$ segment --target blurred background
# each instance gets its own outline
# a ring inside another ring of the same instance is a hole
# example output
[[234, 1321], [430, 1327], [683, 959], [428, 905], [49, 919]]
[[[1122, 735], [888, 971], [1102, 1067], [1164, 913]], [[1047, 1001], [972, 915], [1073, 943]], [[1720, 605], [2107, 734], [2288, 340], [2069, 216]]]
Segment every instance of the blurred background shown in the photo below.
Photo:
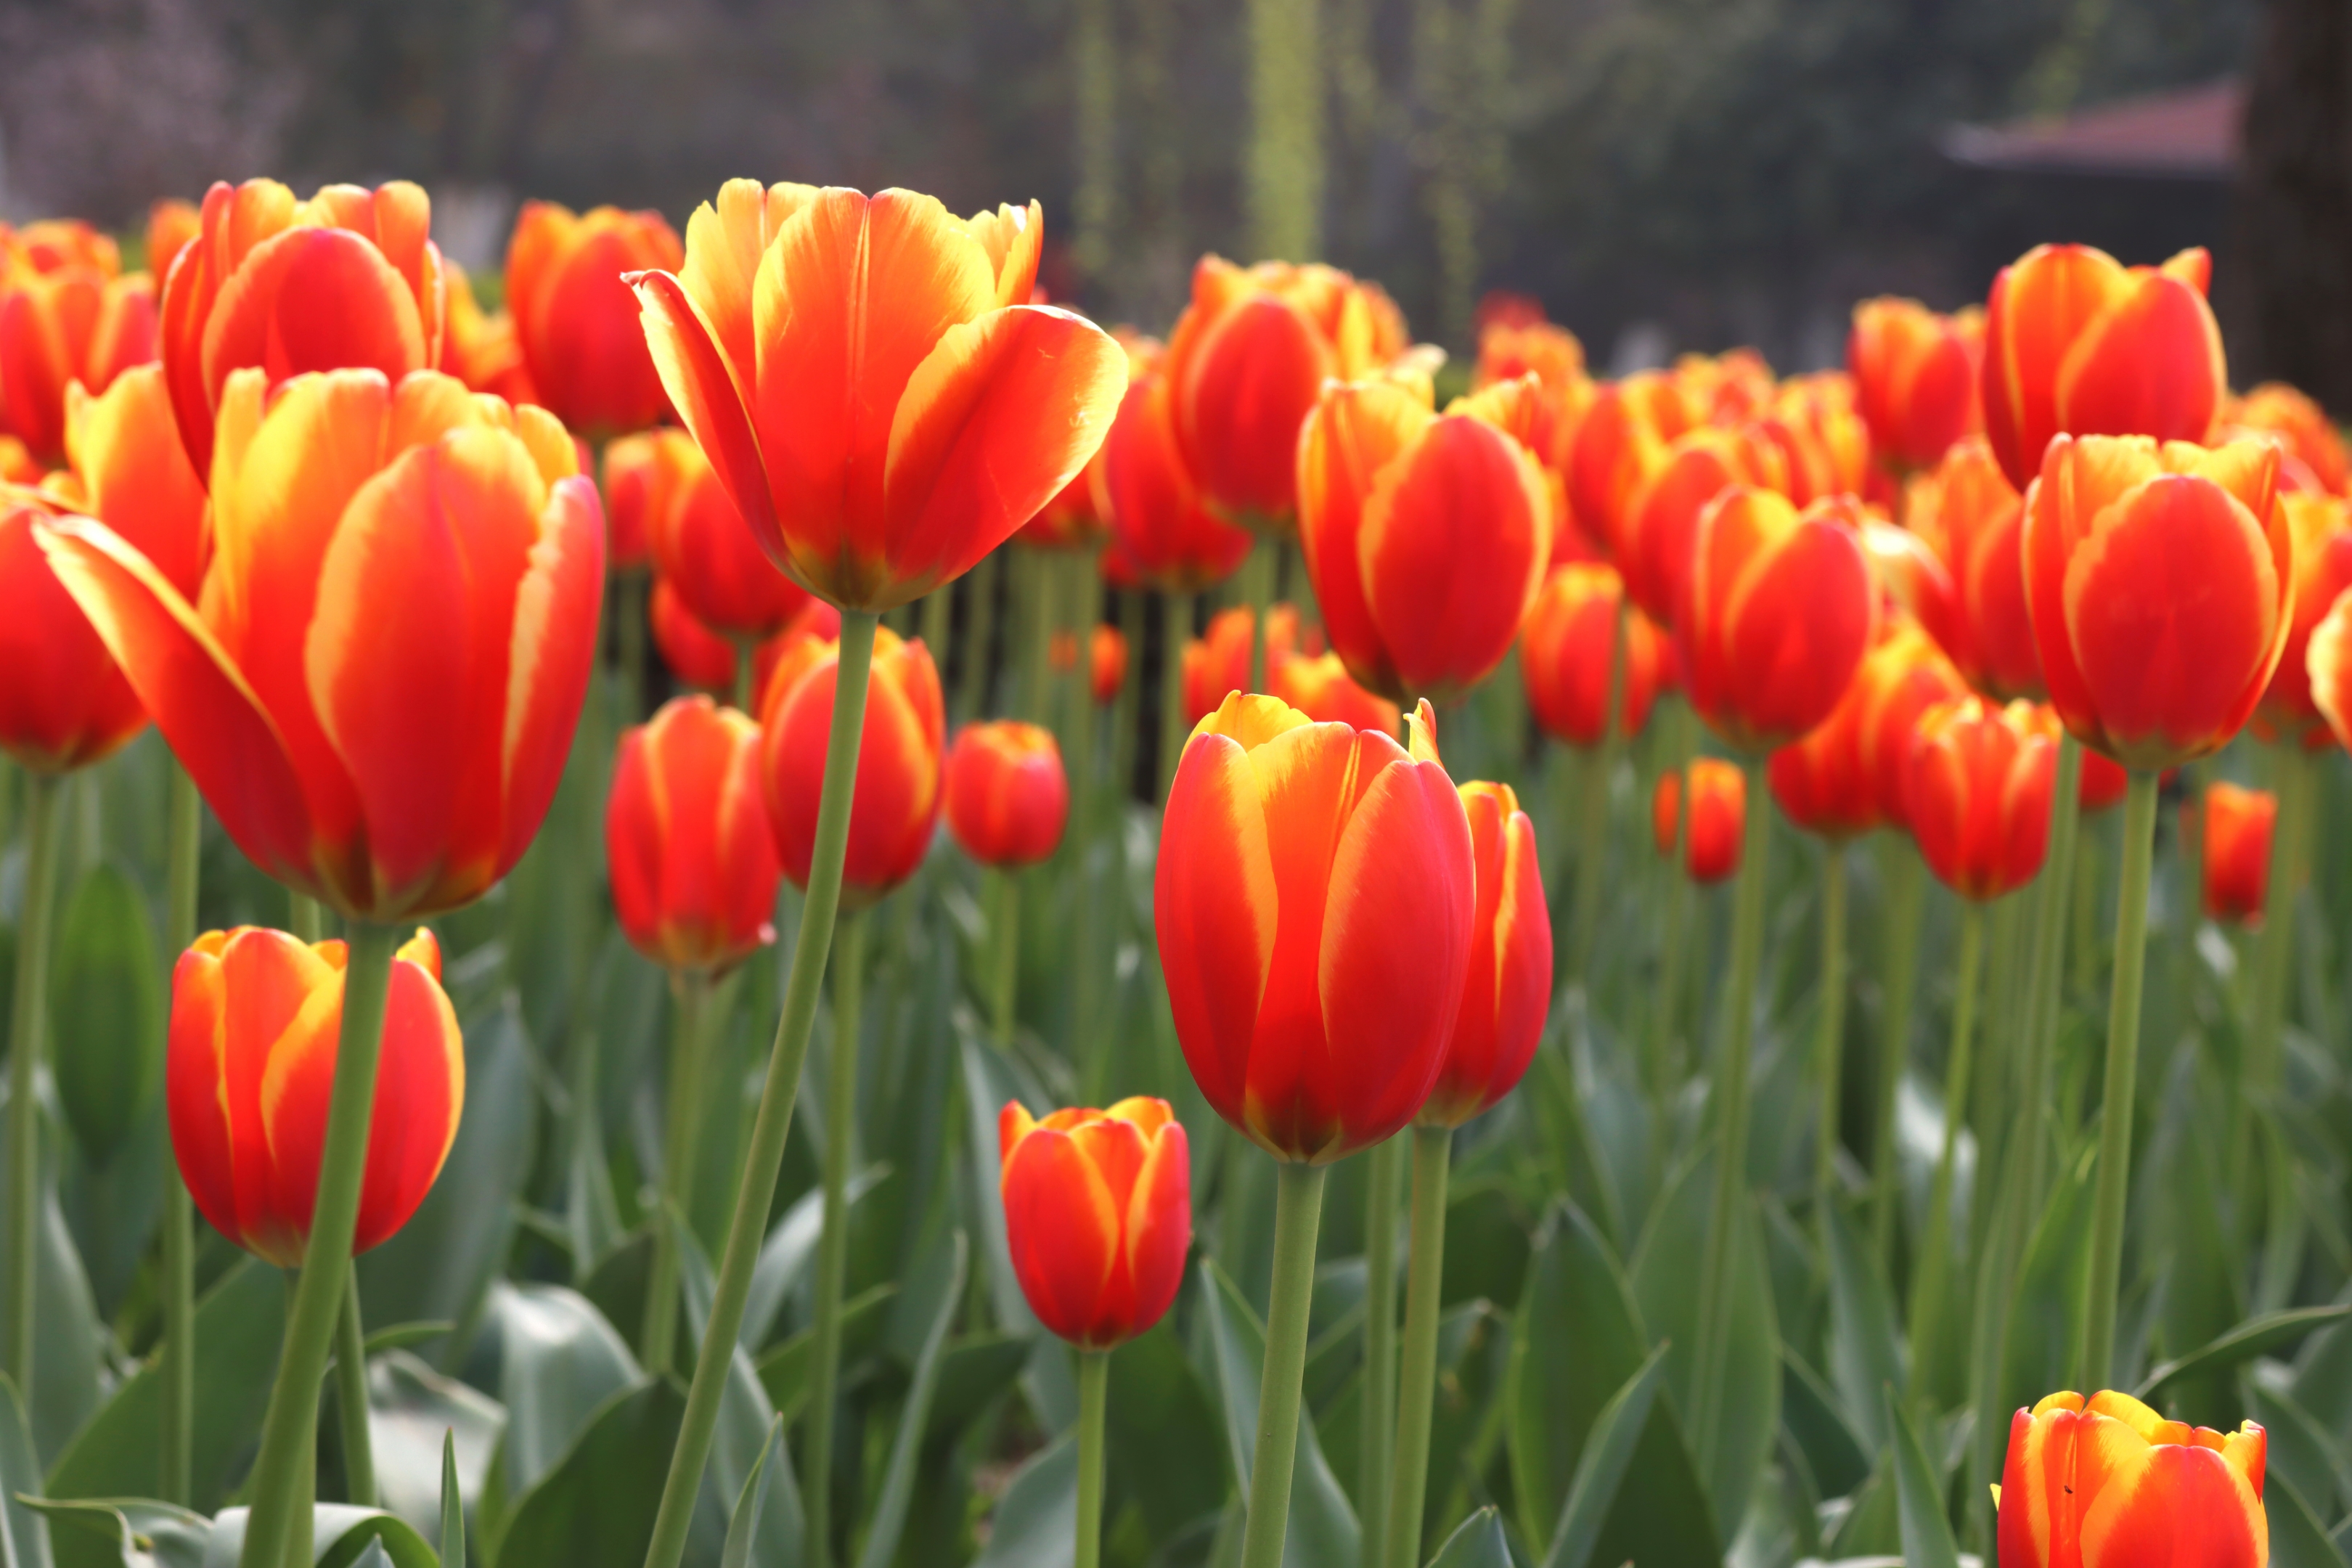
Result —
[[2352, 414], [2352, 23], [2343, 0], [0, 0], [0, 217], [72, 213], [130, 226], [159, 195], [197, 196], [209, 179], [269, 173], [297, 184], [412, 176], [433, 190], [436, 236], [478, 275], [493, 269], [520, 197], [657, 206], [678, 224], [729, 175], [927, 189], [961, 210], [1037, 195], [1049, 214], [1048, 288], [1105, 319], [1165, 326], [1197, 253], [1318, 255], [1385, 282], [1423, 335], [1464, 346], [1475, 300], [1496, 287], [1528, 293], [1584, 338], [1596, 370], [1627, 370], [1678, 352], [1753, 343], [1788, 371], [1837, 361], [1853, 300], [1895, 290], [1945, 308], [1980, 297], [1995, 267], [2040, 239], [2088, 239], [2137, 263], [2199, 242], [2218, 252], [2216, 290], [2240, 382], [2285, 374]]

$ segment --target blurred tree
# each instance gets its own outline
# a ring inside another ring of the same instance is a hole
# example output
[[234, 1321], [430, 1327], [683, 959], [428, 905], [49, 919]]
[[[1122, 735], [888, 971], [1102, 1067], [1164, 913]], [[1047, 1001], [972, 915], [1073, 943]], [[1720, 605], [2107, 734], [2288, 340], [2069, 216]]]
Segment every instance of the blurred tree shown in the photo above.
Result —
[[2236, 380], [2286, 378], [2316, 396], [2339, 420], [2352, 417], [2352, 5], [2346, 0], [2273, 0], [2249, 89], [2239, 215], [2242, 282], [2237, 297], [2243, 324]]

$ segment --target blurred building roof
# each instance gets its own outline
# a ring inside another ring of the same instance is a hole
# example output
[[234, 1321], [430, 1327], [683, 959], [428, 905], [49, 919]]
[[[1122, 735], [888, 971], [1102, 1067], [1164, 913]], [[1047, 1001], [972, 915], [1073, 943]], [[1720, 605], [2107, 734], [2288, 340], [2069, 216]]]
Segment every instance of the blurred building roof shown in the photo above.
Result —
[[1941, 149], [1954, 163], [1989, 170], [2204, 181], [2227, 181], [2237, 165], [2244, 98], [2243, 83], [2234, 78], [2112, 102], [2059, 117], [2021, 120], [1997, 125], [1955, 125], [1941, 137]]

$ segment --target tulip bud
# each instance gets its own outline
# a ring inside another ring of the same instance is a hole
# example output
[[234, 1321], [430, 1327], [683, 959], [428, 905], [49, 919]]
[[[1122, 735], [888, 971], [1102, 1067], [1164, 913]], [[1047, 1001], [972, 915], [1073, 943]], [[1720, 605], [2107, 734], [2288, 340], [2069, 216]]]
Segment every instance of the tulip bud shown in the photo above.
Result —
[[1982, 429], [1979, 381], [1984, 333], [1984, 313], [1972, 308], [1949, 316], [1939, 315], [1913, 300], [1882, 297], [1855, 305], [1846, 352], [1847, 366], [1857, 386], [1859, 408], [1875, 449], [1897, 470], [1918, 469], [1937, 464], [1954, 443]]
[[1376, 730], [1394, 736], [1403, 732], [1402, 712], [1396, 704], [1364, 689], [1350, 679], [1337, 654], [1327, 652], [1313, 658], [1299, 656], [1286, 658], [1278, 667], [1270, 667], [1268, 681], [1271, 695], [1318, 722], [1340, 722], [1359, 730]]
[[[1228, 693], [1249, 690], [1255, 617], [1247, 605], [1224, 609], [1213, 617], [1203, 637], [1189, 639], [1182, 651], [1181, 684], [1188, 719], [1195, 723], [1218, 709]], [[1279, 671], [1298, 651], [1298, 618], [1295, 605], [1277, 603], [1267, 610], [1264, 663], [1269, 687]]]
[[615, 915], [627, 940], [650, 960], [672, 971], [725, 972], [775, 939], [772, 918], [781, 870], [761, 788], [758, 728], [748, 717], [698, 696], [672, 700], [646, 724], [626, 729], [621, 741], [605, 812], [605, 843]]
[[2305, 651], [2305, 666], [2314, 704], [2326, 719], [2339, 745], [2352, 747], [2352, 587], [2337, 594], [2312, 632]]
[[1105, 1350], [1148, 1331], [1164, 1315], [1180, 1286], [1192, 1236], [1188, 1142], [1165, 1100], [1136, 1096], [1102, 1110], [1064, 1109], [1037, 1121], [1017, 1101], [1007, 1102], [1000, 1113], [1001, 1179], [1007, 1246], [1016, 1278], [1032, 1310], [1050, 1331], [1086, 1349]]
[[2079, 755], [2078, 809], [2086, 816], [2107, 810], [2121, 802], [2128, 788], [2129, 773], [2122, 765], [2095, 751], [2084, 750]]
[[1058, 746], [1051, 731], [1032, 723], [1005, 720], [967, 724], [948, 753], [945, 769], [946, 815], [950, 834], [973, 860], [986, 867], [1012, 869], [1049, 859], [1060, 843], [1069, 809], [1069, 789]]
[[1578, 526], [1622, 559], [1628, 537], [1627, 513], [1636, 491], [1662, 462], [1668, 445], [1703, 419], [1703, 413], [1690, 406], [1681, 382], [1663, 372], [1643, 372], [1601, 387], [1570, 442], [1563, 470], [1567, 505]]
[[2287, 523], [2294, 561], [2294, 595], [2289, 629], [2280, 658], [2251, 721], [2257, 737], [2315, 748], [2328, 743], [2328, 729], [2313, 698], [2306, 655], [2312, 632], [2347, 586], [2352, 586], [2352, 504], [2335, 495], [2302, 492], [2280, 495]]
[[1676, 624], [1686, 591], [1701, 515], [1716, 499], [1732, 486], [1751, 486], [1785, 493], [1789, 485], [1785, 457], [1761, 429], [1701, 426], [1675, 440], [1629, 500], [1622, 524], [1617, 558], [1629, 593], [1647, 615], [1663, 625]]
[[737, 512], [716, 472], [690, 437], [672, 427], [649, 433], [656, 455], [645, 507], [648, 554], [655, 569], [696, 618], [715, 633], [739, 640], [756, 640], [774, 634], [811, 602], [810, 595], [769, 562]]
[[2250, 1420], [2229, 1434], [2167, 1419], [2128, 1394], [2105, 1390], [2087, 1400], [2074, 1392], [2053, 1394], [2012, 1417], [2002, 1480], [1998, 1489], [1998, 1558], [2002, 1568], [2120, 1568], [2127, 1564], [2170, 1563], [2204, 1568], [2261, 1568], [2269, 1559], [2269, 1534], [2263, 1500], [2267, 1444], [2265, 1429]]
[[[2250, 435], [2266, 435], [2279, 441], [2287, 458], [2283, 469], [2282, 487], [2341, 495], [2352, 485], [2352, 458], [2326, 412], [2303, 392], [2283, 383], [2265, 383], [2241, 397], [2231, 399], [2221, 415], [2221, 436], [2230, 439]], [[2284, 476], [2291, 472], [2296, 481], [2290, 488]]]
[[170, 198], [154, 201], [150, 207], [145, 231], [146, 269], [157, 279], [166, 279], [181, 250], [202, 233], [202, 215], [195, 205], [184, 200]]
[[1465, 992], [1443, 1063], [1418, 1121], [1424, 1125], [1458, 1127], [1498, 1103], [1519, 1082], [1533, 1057], [1549, 1014], [1553, 970], [1553, 943], [1532, 824], [1508, 784], [1472, 782], [1458, 788], [1470, 826], [1475, 891]]
[[[1719, 758], [1699, 757], [1689, 765], [1694, 807], [1685, 843], [1685, 869], [1692, 880], [1704, 885], [1723, 881], [1738, 871], [1742, 856], [1746, 799], [1746, 775], [1739, 766]], [[1683, 773], [1671, 769], [1661, 775], [1654, 789], [1652, 811], [1654, 839], [1661, 855], [1672, 857], [1678, 831]]]
[[1537, 394], [1535, 425], [1520, 437], [1556, 477], [1565, 472], [1578, 428], [1601, 391], [1587, 373], [1583, 347], [1572, 331], [1540, 320], [1527, 322], [1488, 321], [1480, 331], [1472, 385], [1475, 390], [1532, 376]]
[[1125, 684], [1129, 655], [1126, 637], [1117, 626], [1098, 623], [1092, 629], [1088, 644], [1090, 690], [1093, 700], [1098, 706], [1108, 706], [1116, 700]]
[[[1581, 563], [1553, 569], [1540, 588], [1521, 628], [1521, 673], [1532, 710], [1547, 732], [1563, 743], [1585, 748], [1600, 744], [1606, 726], [1622, 593], [1619, 574], [1607, 565]], [[1621, 682], [1620, 733], [1630, 738], [1643, 731], [1664, 677], [1665, 640], [1656, 626], [1637, 609], [1625, 607], [1622, 647], [1625, 669]]]
[[[215, 1230], [273, 1265], [291, 1269], [302, 1264], [318, 1184], [339, 1045], [347, 946], [339, 940], [307, 945], [280, 931], [241, 927], [205, 932], [181, 956], [174, 972], [166, 1069], [167, 1104], [174, 1153], [194, 1205]], [[355, 1256], [387, 1240], [407, 1221], [430, 1189], [455, 1138], [464, 1098], [465, 1059], [457, 1020], [440, 983], [440, 950], [430, 931], [420, 930], [391, 963], [364, 1176], [352, 1249]]]
[[2037, 698], [2042, 694], [2041, 669], [2025, 595], [2021, 561], [2023, 501], [1979, 437], [1970, 437], [1952, 446], [1935, 468], [1915, 477], [1906, 493], [1905, 525], [1927, 545], [1949, 574], [1952, 588], [1951, 612], [1929, 626], [1973, 687], [1996, 699]]
[[514, 404], [541, 402], [526, 366], [509, 311], [485, 312], [478, 302], [464, 268], [444, 260], [446, 319], [438, 368], [464, 382], [471, 390], [494, 394]]
[[509, 246], [506, 268], [507, 300], [522, 357], [541, 402], [572, 429], [595, 440], [647, 426], [670, 412], [638, 319], [637, 302], [622, 275], [645, 268], [679, 269], [685, 256], [677, 234], [658, 213], [599, 206], [581, 216], [553, 202], [525, 202]]
[[1142, 583], [1179, 594], [1193, 593], [1226, 579], [1254, 547], [1250, 534], [1213, 512], [1183, 458], [1174, 431], [1171, 390], [1165, 374], [1153, 370], [1129, 386], [1104, 447], [1098, 502], [1111, 519], [1114, 556]]
[[1987, 902], [2024, 885], [2039, 871], [2046, 852], [2059, 729], [2049, 710], [2021, 701], [2000, 709], [1971, 695], [1937, 705], [1920, 714], [1909, 743], [1906, 772], [1908, 825], [1923, 858], [1938, 879], [1964, 898]]
[[621, 437], [609, 443], [604, 450], [602, 480], [608, 530], [607, 560], [614, 572], [643, 570], [650, 563], [650, 539], [655, 528], [655, 514], [667, 500], [673, 469], [665, 458], [665, 433], [658, 430]]
[[1412, 750], [1381, 733], [1315, 721], [1272, 698], [1234, 694], [1196, 727], [1181, 755], [1166, 808], [1155, 877], [1155, 924], [1179, 1044], [1210, 1107], [1280, 1160], [1327, 1163], [1387, 1139], [1412, 1121], [1426, 1100], [1456, 1020], [1472, 942], [1475, 879], [1468, 822], [1460, 796], [1436, 759], [1426, 703], [1411, 724]]
[[2259, 929], [2266, 906], [2273, 838], [2278, 803], [2274, 794], [2219, 782], [2206, 787], [2200, 807], [2189, 815], [2200, 827], [2200, 858], [2203, 874], [2203, 907], [2209, 919]]
[[120, 373], [155, 356], [156, 310], [154, 284], [147, 272], [119, 276], [113, 242], [98, 245], [68, 228], [51, 241], [24, 247], [12, 261], [0, 257], [0, 431], [19, 438], [37, 460], [54, 462], [66, 457], [68, 394], [76, 382], [88, 393], [103, 393]]
[[36, 538], [36, 526], [51, 515], [40, 506], [0, 492], [0, 665], [8, 674], [0, 683], [0, 751], [31, 772], [55, 774], [75, 770], [109, 756], [144, 728], [148, 716], [102, 639], [51, 566]]

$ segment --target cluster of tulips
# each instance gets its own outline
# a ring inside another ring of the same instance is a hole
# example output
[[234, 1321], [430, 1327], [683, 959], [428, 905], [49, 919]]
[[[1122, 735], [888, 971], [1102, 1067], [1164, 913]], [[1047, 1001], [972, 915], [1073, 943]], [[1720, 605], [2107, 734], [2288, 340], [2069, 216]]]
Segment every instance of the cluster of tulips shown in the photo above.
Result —
[[[268, 180], [158, 210], [138, 274], [72, 223], [0, 232], [0, 746], [26, 772], [26, 860], [9, 1091], [6, 1372], [21, 1393], [42, 1374], [31, 1352], [47, 907], [54, 896], [60, 781], [122, 747], [152, 718], [174, 757], [169, 1125], [180, 1180], [163, 1223], [163, 1497], [186, 1497], [194, 1353], [190, 1200], [215, 1230], [299, 1278], [250, 1494], [246, 1568], [310, 1560], [308, 1468], [331, 1354], [342, 1392], [347, 1479], [366, 1497], [367, 1405], [352, 1261], [416, 1211], [445, 1162], [465, 1100], [465, 1054], [435, 937], [418, 924], [480, 898], [521, 858], [550, 810], [593, 676], [609, 607], [629, 721], [651, 664], [689, 691], [630, 724], [604, 804], [604, 866], [619, 925], [676, 999], [656, 1216], [693, 1205], [714, 992], [776, 939], [780, 883], [802, 898], [771, 1054], [708, 1298], [684, 1321], [680, 1226], [656, 1218], [642, 1363], [689, 1379], [646, 1568], [677, 1568], [709, 1461], [829, 966], [835, 1041], [854, 1041], [867, 912], [918, 872], [942, 817], [999, 896], [992, 1023], [1013, 1035], [1018, 875], [1054, 856], [1107, 788], [1094, 713], [1140, 677], [1139, 626], [1096, 625], [1104, 587], [1163, 594], [1158, 786], [1165, 798], [1150, 894], [1168, 1017], [1202, 1100], [1277, 1165], [1269, 1296], [1242, 1568], [1276, 1568], [1286, 1552], [1326, 1173], [1368, 1151], [1364, 1568], [1422, 1561], [1455, 1131], [1512, 1093], [1553, 1012], [1556, 940], [1536, 816], [1506, 782], [1456, 782], [1437, 735], [1513, 656], [1535, 721], [1582, 784], [1552, 858], [1573, 871], [1564, 975], [1582, 983], [1601, 933], [1610, 801], [1624, 748], [1661, 722], [1651, 825], [1675, 878], [1645, 1073], [1661, 1103], [1681, 1079], [1685, 887], [1736, 879], [1694, 1335], [1679, 1347], [1693, 1454], [1707, 1466], [1730, 1440], [1730, 1308], [1752, 1246], [1747, 1143], [1773, 811], [1827, 845], [1821, 893], [1823, 1012], [1811, 1066], [1822, 1247], [1850, 1184], [1840, 1148], [1847, 845], [1881, 828], [1964, 902], [1939, 1158], [1911, 1274], [1912, 1407], [1978, 1411], [1962, 1511], [2008, 1565], [2265, 1563], [2264, 1436], [2170, 1422], [2122, 1394], [2055, 1395], [1991, 1420], [2011, 1285], [2053, 1178], [2057, 988], [2081, 812], [2124, 810], [2105, 1103], [2130, 1107], [2158, 781], [2252, 725], [2284, 763], [2272, 794], [2213, 784], [2198, 803], [2207, 904], [2218, 920], [2291, 918], [2293, 846], [2308, 830], [2310, 755], [2352, 735], [2352, 516], [2347, 459], [2326, 419], [2291, 389], [2229, 395], [2201, 251], [2143, 268], [2046, 246], [2002, 271], [1983, 310], [1940, 317], [1907, 300], [1860, 307], [1844, 372], [1780, 379], [1746, 353], [1598, 383], [1574, 338], [1507, 302], [1484, 322], [1469, 389], [1440, 406], [1440, 356], [1376, 287], [1325, 268], [1213, 258], [1163, 345], [1039, 301], [1035, 204], [958, 218], [925, 195], [730, 182], [683, 239], [656, 216], [531, 204], [487, 312], [431, 239], [428, 202], [404, 183], [299, 199]], [[1192, 1245], [1187, 1129], [1164, 1100], [1000, 1116], [1003, 1245], [1035, 1317], [1078, 1349], [1077, 1563], [1100, 1560], [1108, 1352], [1151, 1328], [1176, 1298]], [[800, 1466], [806, 1563], [831, 1562], [855, 1071], [827, 1078], [813, 1381]], [[961, 608], [966, 683], [984, 691], [995, 607], [950, 589], [1004, 547], [1032, 558], [1021, 570], [1024, 718], [972, 711], [950, 742], [939, 658]], [[2114, 1373], [2133, 1118], [2102, 1122], [2080, 1333], [2082, 1384]], [[202, 804], [290, 900], [289, 930], [195, 931], [195, 847]], [[1874, 1242], [1891, 1255], [1900, 1186], [1895, 1123], [1915, 970], [1889, 974], [1868, 1158]], [[1972, 1279], [1952, 1231], [1966, 1108], [2013, 1103], [2017, 1126], [1979, 1125], [2003, 1171]], [[1985, 949], [2010, 949], [2000, 1031], [1979, 1030]], [[2275, 995], [2246, 1046], [2249, 1075], [2282, 1074]], [[1889, 952], [1919, 946], [1916, 877], [1893, 890]], [[1234, 579], [1241, 599], [1193, 635], [1198, 596]], [[1397, 1310], [1404, 1144], [1411, 1146], [1409, 1258]], [[1045, 670], [1076, 671], [1058, 728]]]

